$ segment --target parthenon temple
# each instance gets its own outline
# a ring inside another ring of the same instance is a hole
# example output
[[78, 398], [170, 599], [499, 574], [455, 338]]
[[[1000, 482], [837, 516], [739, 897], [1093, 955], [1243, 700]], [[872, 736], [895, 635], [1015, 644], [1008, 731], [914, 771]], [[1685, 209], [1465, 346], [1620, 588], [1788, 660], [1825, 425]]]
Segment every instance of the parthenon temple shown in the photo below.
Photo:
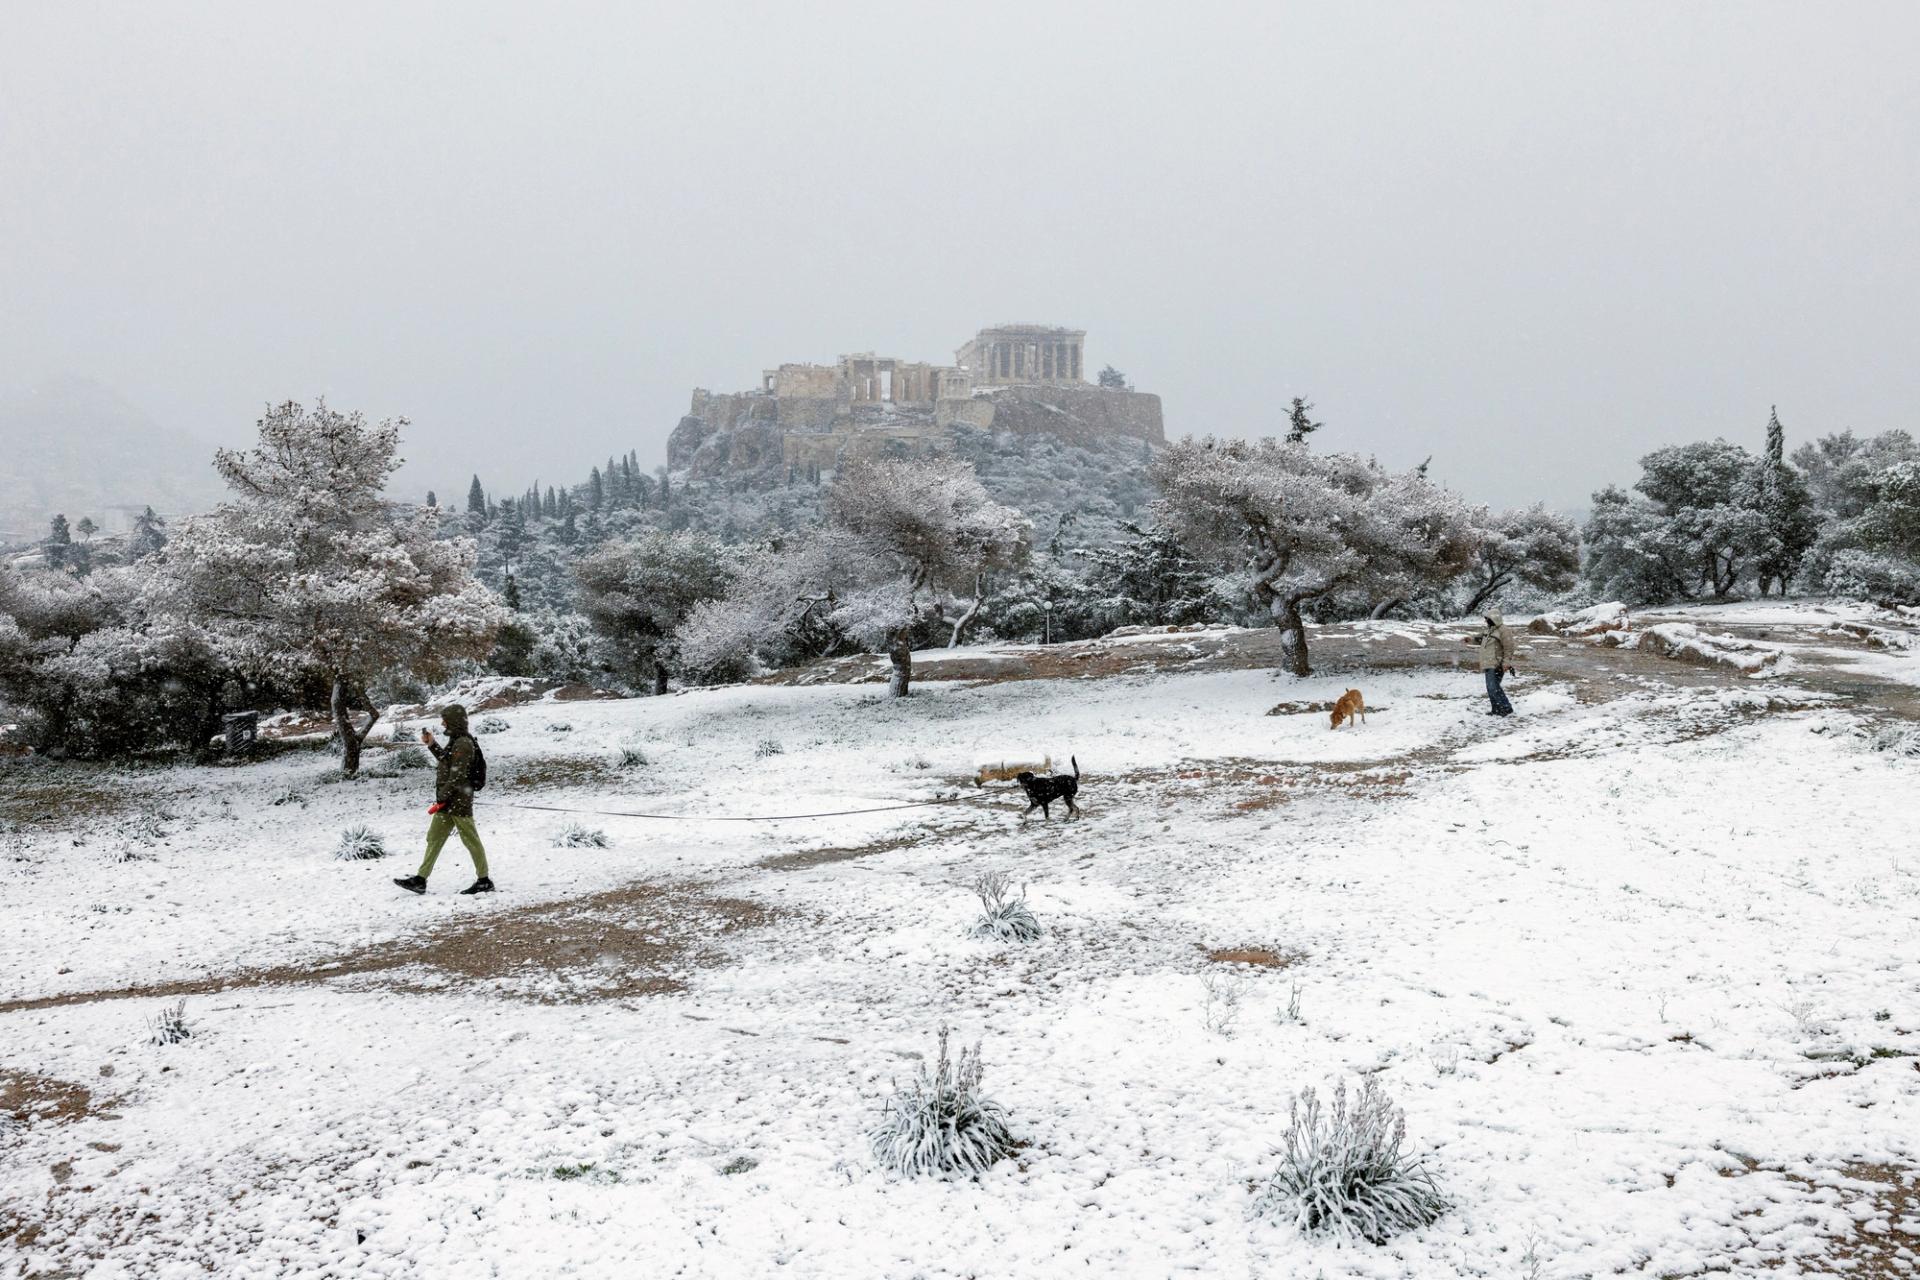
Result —
[[954, 365], [934, 365], [864, 352], [844, 355], [834, 364], [787, 363], [763, 372], [761, 392], [782, 398], [838, 400], [853, 404], [876, 403], [919, 405], [969, 398], [976, 389], [1025, 385], [1068, 385], [1082, 382], [1084, 331], [1030, 324], [1009, 324], [982, 330], [958, 350]]

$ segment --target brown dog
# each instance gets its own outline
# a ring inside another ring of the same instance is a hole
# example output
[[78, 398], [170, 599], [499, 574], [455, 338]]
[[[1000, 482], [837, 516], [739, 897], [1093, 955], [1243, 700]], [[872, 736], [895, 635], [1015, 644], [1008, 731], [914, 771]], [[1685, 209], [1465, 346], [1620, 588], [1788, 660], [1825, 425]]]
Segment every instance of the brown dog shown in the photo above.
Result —
[[1338, 729], [1344, 719], [1351, 725], [1356, 716], [1364, 723], [1366, 709], [1361, 692], [1356, 689], [1349, 689], [1334, 704], [1330, 717], [1330, 729]]

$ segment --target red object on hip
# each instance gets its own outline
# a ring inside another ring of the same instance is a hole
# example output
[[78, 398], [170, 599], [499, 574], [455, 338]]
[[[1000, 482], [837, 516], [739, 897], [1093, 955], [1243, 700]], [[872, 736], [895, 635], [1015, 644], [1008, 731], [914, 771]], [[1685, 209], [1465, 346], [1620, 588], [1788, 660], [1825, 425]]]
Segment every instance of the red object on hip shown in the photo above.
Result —
[[447, 808], [446, 804], [442, 802], [436, 802], [429, 807], [427, 811], [430, 815], [437, 815]]

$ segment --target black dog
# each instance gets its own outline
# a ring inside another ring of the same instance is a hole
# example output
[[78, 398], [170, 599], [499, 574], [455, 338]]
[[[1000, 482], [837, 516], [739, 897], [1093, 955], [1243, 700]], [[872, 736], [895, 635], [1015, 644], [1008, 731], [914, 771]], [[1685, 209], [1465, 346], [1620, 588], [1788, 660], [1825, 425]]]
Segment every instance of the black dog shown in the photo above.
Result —
[[1076, 758], [1070, 757], [1074, 768], [1073, 775], [1058, 775], [1042, 778], [1029, 771], [1024, 771], [1016, 775], [1016, 780], [1024, 790], [1030, 802], [1029, 807], [1025, 812], [1030, 814], [1033, 808], [1042, 808], [1043, 818], [1050, 819], [1050, 803], [1058, 799], [1065, 802], [1069, 816], [1078, 817], [1078, 812], [1074, 798], [1077, 794], [1080, 774]]

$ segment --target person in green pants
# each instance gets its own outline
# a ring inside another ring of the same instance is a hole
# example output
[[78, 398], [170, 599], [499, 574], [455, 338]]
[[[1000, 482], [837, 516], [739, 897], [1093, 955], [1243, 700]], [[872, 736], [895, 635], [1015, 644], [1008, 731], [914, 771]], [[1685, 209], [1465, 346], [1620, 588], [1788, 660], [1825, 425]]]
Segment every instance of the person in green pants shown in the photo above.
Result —
[[441, 716], [448, 738], [443, 747], [430, 730], [422, 730], [421, 741], [436, 757], [435, 802], [432, 807], [424, 860], [416, 875], [395, 879], [396, 886], [423, 895], [440, 852], [450, 835], [457, 831], [475, 866], [477, 878], [462, 894], [494, 892], [485, 852], [473, 818], [473, 764], [478, 747], [469, 731], [466, 709], [457, 703], [443, 709]]

